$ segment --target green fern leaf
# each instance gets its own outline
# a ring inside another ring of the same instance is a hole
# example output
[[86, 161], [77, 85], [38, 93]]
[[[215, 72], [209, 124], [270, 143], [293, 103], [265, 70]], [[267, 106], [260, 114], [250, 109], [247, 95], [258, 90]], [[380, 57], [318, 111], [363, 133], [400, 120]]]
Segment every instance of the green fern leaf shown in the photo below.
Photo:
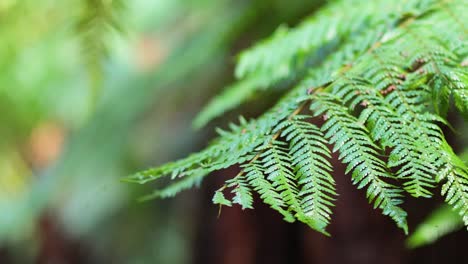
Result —
[[214, 204], [224, 205], [229, 207], [232, 206], [232, 202], [226, 199], [222, 191], [218, 190], [219, 191], [216, 191], [214, 195], [212, 200]]
[[233, 188], [232, 193], [234, 193], [234, 196], [231, 202], [241, 205], [242, 209], [253, 209], [253, 201], [252, 192], [250, 186], [248, 185], [246, 177], [241, 174], [230, 180], [226, 181], [228, 187]]
[[301, 209], [306, 217], [311, 220], [304, 220], [314, 229], [325, 234], [325, 228], [329, 223], [330, 219], [332, 203], [336, 195], [335, 182], [331, 174], [332, 167], [327, 159], [331, 158], [330, 151], [327, 146], [327, 142], [324, 138], [322, 133], [318, 127], [304, 120], [310, 118], [310, 116], [296, 116], [289, 120], [284, 121], [284, 129], [281, 135], [289, 144], [289, 151], [299, 187], [299, 191], [298, 195], [301, 200]]
[[346, 169], [346, 173], [352, 171], [352, 179], [359, 189], [367, 186], [367, 196], [370, 202], [374, 202], [374, 208], [381, 208], [384, 215], [389, 215], [397, 224], [401, 228], [407, 233], [406, 212], [398, 206], [402, 203], [402, 198], [401, 191], [396, 187], [386, 182], [381, 178], [390, 178], [394, 177], [387, 172], [384, 161], [379, 158], [378, 148], [369, 137], [367, 131], [363, 125], [359, 123], [357, 119], [349, 114], [346, 108], [339, 104], [339, 100], [331, 96], [324, 94], [314, 96], [314, 103], [310, 106], [316, 115], [320, 115], [325, 114], [328, 118], [327, 122], [322, 126], [322, 131], [326, 132], [325, 136], [334, 147], [333, 151], [339, 151], [341, 160], [348, 165]]
[[[337, 1], [323, 9], [294, 29], [281, 28], [273, 36], [241, 54], [236, 72], [239, 82], [228, 89], [210, 104], [197, 119], [196, 124], [202, 125], [221, 113], [238, 105], [258, 91], [278, 87], [280, 83], [295, 84], [272, 108], [256, 119], [248, 121], [241, 118], [239, 126], [231, 124], [229, 130], [218, 130], [219, 137], [203, 150], [184, 159], [133, 175], [128, 180], [143, 183], [170, 175], [177, 183], [187, 179], [187, 187], [193, 177], [204, 178], [208, 173], [239, 164], [242, 171], [217, 192], [215, 202], [227, 205], [238, 203], [243, 209], [253, 207], [252, 191], [257, 192], [265, 203], [278, 212], [289, 222], [298, 220], [323, 233], [331, 220], [332, 207], [337, 195], [330, 162], [329, 144], [347, 166], [346, 173], [350, 173], [352, 182], [360, 189], [365, 188], [368, 201], [391, 218], [407, 233], [406, 213], [401, 207], [405, 191], [416, 197], [430, 197], [434, 188], [441, 186], [446, 200], [468, 226], [468, 169], [448, 144], [442, 131], [442, 126], [451, 126], [444, 116], [452, 103], [465, 119], [467, 115], [467, 65], [466, 24], [459, 18], [468, 12], [467, 5], [460, 0], [447, 1], [427, 0], [389, 1]], [[235, 195], [231, 202], [220, 193], [227, 187]], [[313, 125], [320, 116], [326, 121], [322, 126]], [[307, 114], [309, 104], [314, 117]]]
[[278, 193], [274, 186], [265, 177], [263, 170], [259, 162], [252, 162], [245, 165], [243, 170], [246, 174], [246, 178], [247, 178], [250, 184], [260, 195], [261, 199], [273, 209], [277, 211], [283, 215], [285, 221], [290, 222], [294, 222], [295, 220], [294, 216], [287, 210], [283, 209], [286, 205], [280, 193]]

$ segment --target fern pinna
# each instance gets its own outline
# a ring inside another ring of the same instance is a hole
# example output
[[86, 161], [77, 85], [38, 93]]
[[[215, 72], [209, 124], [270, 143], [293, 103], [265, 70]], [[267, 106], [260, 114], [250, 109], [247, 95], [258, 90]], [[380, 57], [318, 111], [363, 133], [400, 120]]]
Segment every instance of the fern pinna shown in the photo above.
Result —
[[[156, 191], [146, 198], [171, 196], [200, 182], [209, 173], [239, 164], [241, 171], [216, 192], [212, 202], [228, 206], [239, 204], [244, 210], [253, 208], [253, 192], [257, 193], [264, 202], [283, 215], [286, 221], [302, 221], [317, 231], [327, 234], [326, 228], [330, 221], [334, 202], [337, 198], [330, 160], [332, 152], [336, 152], [357, 188], [364, 188], [369, 202], [393, 219], [400, 228], [407, 232], [406, 213], [402, 206], [405, 193], [417, 197], [430, 198], [440, 185], [444, 198], [468, 225], [468, 168], [447, 143], [440, 127], [449, 125], [444, 118], [451, 103], [463, 117], [468, 118], [468, 50], [466, 44], [468, 3], [462, 0], [352, 1], [333, 1], [294, 29], [280, 28], [273, 36], [241, 54], [236, 72], [238, 83], [229, 87], [202, 111], [194, 124], [200, 126], [252, 96], [267, 89], [284, 89], [284, 83], [295, 84], [277, 104], [258, 118], [248, 121], [241, 117], [239, 125], [231, 124], [229, 131], [218, 129], [219, 136], [205, 149], [186, 158], [132, 175], [126, 180], [143, 183], [171, 175], [173, 183], [167, 187]], [[226, 199], [225, 192], [231, 190], [233, 199]]]

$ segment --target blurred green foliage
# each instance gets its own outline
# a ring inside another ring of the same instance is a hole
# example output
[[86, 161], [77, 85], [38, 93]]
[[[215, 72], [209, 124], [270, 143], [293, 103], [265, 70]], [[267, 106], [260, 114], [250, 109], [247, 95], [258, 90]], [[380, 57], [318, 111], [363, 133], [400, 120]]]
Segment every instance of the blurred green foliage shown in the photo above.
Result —
[[[204, 136], [205, 131], [193, 136], [184, 132], [191, 127], [190, 115], [181, 113], [196, 113], [212, 93], [220, 89], [230, 78], [229, 66], [234, 59], [233, 49], [250, 45], [258, 38], [267, 35], [281, 23], [289, 21], [293, 23], [314, 10], [321, 2], [265, 0], [167, 0], [151, 1], [145, 0], [121, 1], [120, 7], [99, 13], [93, 6], [110, 7], [117, 1], [94, 0], [35, 1], [29, 0], [5, 0], [0, 2], [0, 105], [1, 109], [0, 152], [0, 247], [8, 247], [19, 262], [31, 262], [40, 251], [42, 237], [38, 234], [40, 219], [52, 215], [69, 236], [85, 241], [99, 258], [135, 263], [185, 263], [195, 222], [176, 216], [182, 212], [193, 211], [196, 204], [181, 204], [179, 200], [155, 204], [151, 203], [139, 204], [134, 199], [148, 192], [147, 188], [135, 188], [119, 182], [121, 177], [136, 169], [179, 156], [193, 149]], [[99, 23], [104, 23], [100, 29], [95, 28]]]
[[424, 245], [430, 244], [434, 242], [438, 239], [450, 233], [460, 229], [463, 227], [463, 223], [456, 213], [447, 205], [443, 205], [437, 209], [420, 225], [418, 227], [412, 235], [408, 238], [407, 243], [408, 247], [413, 248], [420, 247]]

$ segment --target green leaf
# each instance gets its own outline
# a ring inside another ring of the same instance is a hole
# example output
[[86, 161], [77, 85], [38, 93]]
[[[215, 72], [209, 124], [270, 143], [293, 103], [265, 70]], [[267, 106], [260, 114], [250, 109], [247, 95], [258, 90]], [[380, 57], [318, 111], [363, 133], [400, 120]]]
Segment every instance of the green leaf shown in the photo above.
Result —
[[217, 191], [216, 191], [214, 195], [212, 200], [213, 204], [216, 204], [223, 205], [231, 207], [232, 206], [232, 202], [228, 200], [224, 197], [224, 195], [221, 190], [220, 192], [219, 190]]
[[458, 230], [462, 228], [463, 223], [457, 214], [451, 207], [447, 205], [443, 205], [438, 208], [427, 217], [416, 229], [405, 242], [409, 248], [415, 248], [423, 246], [434, 243], [436, 241], [440, 238], [448, 234]]

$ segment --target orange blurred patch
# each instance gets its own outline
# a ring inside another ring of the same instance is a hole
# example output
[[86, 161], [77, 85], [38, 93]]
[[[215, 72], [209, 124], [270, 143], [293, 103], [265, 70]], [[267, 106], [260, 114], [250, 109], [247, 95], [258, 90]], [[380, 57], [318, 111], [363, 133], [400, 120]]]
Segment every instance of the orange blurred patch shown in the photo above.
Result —
[[50, 122], [44, 122], [39, 125], [33, 130], [29, 139], [28, 149], [28, 153], [29, 159], [32, 164], [34, 168], [43, 168], [55, 161], [58, 157], [62, 150], [65, 136], [65, 132], [62, 126], [56, 123]]
[[136, 61], [136, 65], [139, 71], [143, 72], [147, 72], [153, 70], [163, 62], [167, 56], [168, 52], [165, 44], [157, 38], [147, 36], [143, 36], [138, 42], [137, 44], [135, 57]]

